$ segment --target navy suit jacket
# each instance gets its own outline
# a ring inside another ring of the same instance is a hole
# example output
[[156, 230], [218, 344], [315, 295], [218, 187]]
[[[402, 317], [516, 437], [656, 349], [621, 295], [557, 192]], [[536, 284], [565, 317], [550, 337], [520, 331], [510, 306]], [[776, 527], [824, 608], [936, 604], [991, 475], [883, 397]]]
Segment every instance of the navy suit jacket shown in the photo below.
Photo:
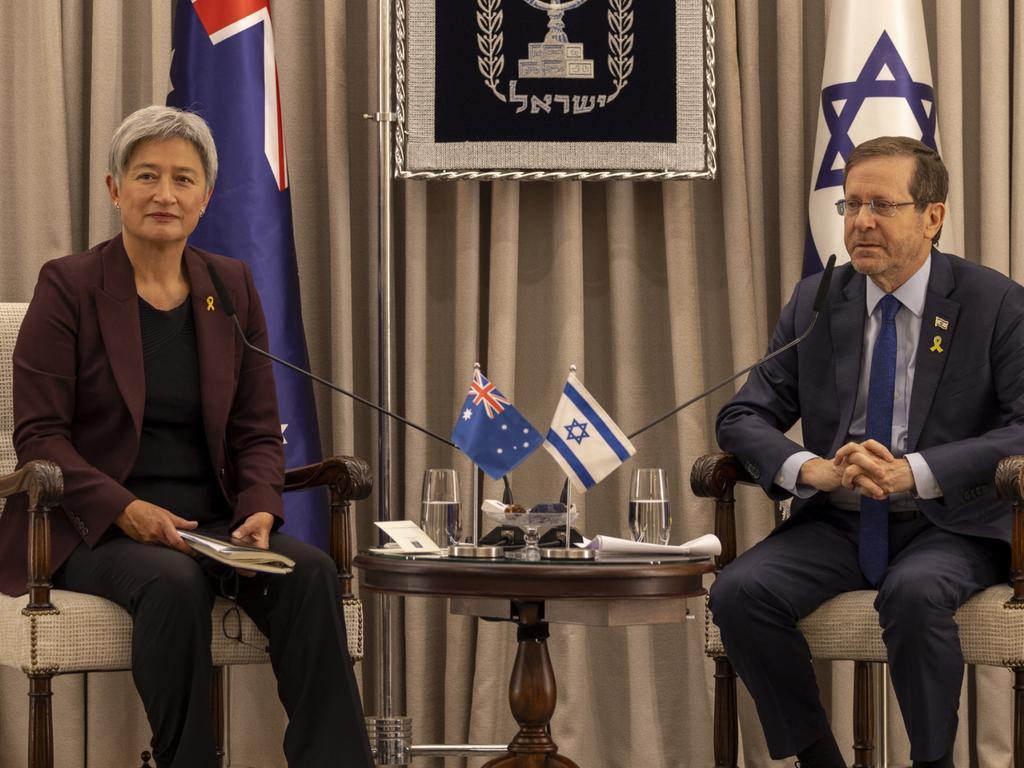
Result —
[[[20, 465], [32, 459], [48, 459], [62, 468], [64, 483], [63, 508], [51, 514], [51, 569], [56, 570], [81, 541], [94, 547], [134, 495], [121, 484], [133, 469], [138, 453], [145, 399], [145, 379], [137, 292], [132, 267], [119, 236], [87, 251], [44, 264], [14, 350], [14, 444]], [[232, 526], [257, 511], [268, 511], [281, 519], [284, 460], [274, 381], [270, 361], [246, 349], [216, 296], [206, 265], [213, 262], [235, 303], [239, 320], [252, 344], [267, 348], [266, 324], [250, 271], [244, 262], [186, 247], [183, 260], [190, 284], [199, 363], [202, 412], [211, 462], [223, 492], [233, 511]], [[0, 520], [0, 591], [13, 596], [27, 591], [27, 521], [25, 493], [10, 498]], [[188, 510], [173, 510], [187, 519]]]
[[[933, 524], [961, 534], [1010, 540], [1012, 505], [995, 496], [994, 475], [998, 462], [1007, 455], [1024, 454], [1024, 288], [994, 270], [933, 250], [910, 404], [907, 452], [920, 452], [943, 490], [943, 497], [916, 503]], [[785, 498], [789, 494], [773, 482], [785, 459], [804, 448], [828, 459], [846, 442], [856, 400], [864, 344], [866, 278], [848, 264], [836, 269], [825, 308], [810, 336], [795, 348], [753, 371], [747, 381], [717, 416], [717, 434], [720, 447], [737, 455], [752, 477], [775, 499]], [[796, 338], [809, 324], [819, 277], [801, 280], [781, 315], [770, 346], [773, 350]], [[823, 493], [793, 502], [791, 521], [798, 519], [802, 511], [828, 498]], [[782, 434], [801, 419], [805, 447], [794, 443]]]

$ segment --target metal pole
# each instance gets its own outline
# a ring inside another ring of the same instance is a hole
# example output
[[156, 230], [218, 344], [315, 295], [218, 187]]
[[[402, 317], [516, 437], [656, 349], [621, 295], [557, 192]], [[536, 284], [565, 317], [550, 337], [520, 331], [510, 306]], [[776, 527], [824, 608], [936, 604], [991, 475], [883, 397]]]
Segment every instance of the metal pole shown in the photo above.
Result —
[[566, 480], [566, 510], [565, 533], [565, 549], [571, 549], [571, 524], [570, 520], [572, 505], [572, 484], [567, 475]]
[[[393, 118], [391, 73], [392, 67], [392, 0], [379, 0], [378, 50], [379, 54], [378, 85], [378, 111], [376, 117], [378, 128], [378, 362], [379, 377], [378, 402], [385, 409], [392, 410], [392, 374], [391, 367], [392, 345], [391, 298], [392, 294], [393, 158], [391, 122]], [[379, 708], [384, 718], [394, 715], [392, 646], [393, 642], [392, 598], [386, 595], [382, 597], [378, 626], [380, 645], [380, 672], [378, 682]], [[378, 419], [379, 442], [378, 457], [378, 520], [391, 521], [391, 422], [382, 413]]]
[[[392, 0], [378, 0], [378, 112], [367, 116], [378, 123], [378, 264], [378, 403], [385, 410], [392, 411], [392, 370], [393, 216], [393, 140], [391, 124], [396, 118], [392, 109]], [[377, 765], [407, 765], [411, 757], [409, 752], [412, 724], [409, 718], [396, 715], [393, 654], [395, 645], [393, 613], [400, 598], [382, 595], [377, 619], [379, 664], [377, 684], [379, 717], [367, 717], [367, 730]], [[378, 421], [379, 441], [377, 483], [379, 521], [393, 520], [391, 505], [392, 473], [391, 420], [381, 412]], [[381, 531], [380, 542], [385, 539]]]
[[479, 545], [480, 527], [480, 506], [481, 508], [480, 493], [479, 474], [478, 465], [474, 463], [471, 471], [472, 487], [471, 500], [472, 522], [472, 545], [475, 547]]

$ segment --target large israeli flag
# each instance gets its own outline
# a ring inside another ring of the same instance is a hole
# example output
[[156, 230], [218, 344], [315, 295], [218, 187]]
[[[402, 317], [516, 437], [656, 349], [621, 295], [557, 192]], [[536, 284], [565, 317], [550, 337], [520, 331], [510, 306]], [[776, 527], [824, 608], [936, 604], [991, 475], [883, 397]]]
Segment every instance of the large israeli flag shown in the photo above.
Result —
[[635, 448], [621, 430], [574, 375], [570, 373], [552, 420], [544, 446], [561, 467], [577, 491], [583, 492], [601, 481], [635, 453]]
[[[302, 319], [278, 81], [269, 0], [177, 0], [170, 74], [173, 89], [167, 97], [167, 104], [199, 113], [209, 124], [217, 146], [220, 166], [215, 190], [206, 214], [189, 240], [193, 246], [247, 261], [251, 269], [267, 320], [270, 351], [299, 366], [309, 367]], [[321, 450], [311, 382], [297, 373], [274, 366], [287, 467], [296, 467], [321, 460]], [[290, 493], [285, 497], [286, 532], [326, 549], [328, 541], [328, 519], [323, 495], [319, 490]]]
[[[880, 135], [905, 135], [922, 141], [941, 152], [923, 10], [920, 0], [884, 0], [870, 3], [844, 0], [832, 4], [823, 73], [819, 116], [810, 184], [809, 221], [803, 268], [804, 276], [820, 271], [829, 254], [836, 253], [838, 264], [849, 260], [843, 237], [843, 220], [836, 213], [834, 203], [842, 197], [843, 170], [847, 157], [857, 144]], [[959, 243], [948, 216], [941, 231], [944, 250], [957, 252]]]

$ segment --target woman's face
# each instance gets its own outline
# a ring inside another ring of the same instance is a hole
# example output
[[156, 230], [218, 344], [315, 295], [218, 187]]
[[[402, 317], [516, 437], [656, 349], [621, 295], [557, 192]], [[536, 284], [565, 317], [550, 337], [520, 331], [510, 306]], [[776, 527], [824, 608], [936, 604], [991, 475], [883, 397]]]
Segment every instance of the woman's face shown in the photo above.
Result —
[[142, 142], [135, 147], [119, 184], [110, 176], [106, 177], [111, 199], [120, 209], [125, 240], [145, 244], [183, 243], [195, 228], [212, 192], [208, 189], [199, 153], [192, 142], [176, 137], [167, 139], [155, 139]]

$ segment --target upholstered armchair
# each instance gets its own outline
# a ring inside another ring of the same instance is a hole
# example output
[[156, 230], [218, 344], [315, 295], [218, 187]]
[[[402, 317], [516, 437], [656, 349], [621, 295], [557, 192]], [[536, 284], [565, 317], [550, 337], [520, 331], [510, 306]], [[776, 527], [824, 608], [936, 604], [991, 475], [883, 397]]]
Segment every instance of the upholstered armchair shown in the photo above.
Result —
[[[49, 514], [60, 514], [63, 482], [60, 468], [50, 462], [31, 462], [14, 472], [11, 354], [27, 304], [0, 304], [0, 516], [6, 498], [17, 493], [28, 493], [30, 522], [27, 545], [29, 553], [28, 595], [16, 598], [0, 594], [0, 665], [21, 669], [29, 679], [29, 768], [53, 768], [52, 678], [57, 675], [131, 669], [131, 617], [116, 605], [101, 598], [50, 588]], [[339, 457], [286, 472], [286, 491], [324, 486], [328, 489], [331, 520], [330, 551], [337, 564], [350, 652], [354, 661], [363, 658], [363, 616], [361, 602], [351, 594], [353, 545], [350, 501], [367, 498], [373, 485], [367, 462], [357, 458]], [[227, 665], [269, 663], [265, 639], [242, 611], [235, 640], [218, 631], [213, 632], [212, 651], [215, 670], [212, 700], [213, 715], [222, 755], [224, 746], [223, 671]], [[213, 627], [221, 627], [224, 614], [232, 607], [226, 600], [218, 599], [213, 607]]]
[[[1014, 529], [1010, 585], [995, 585], [974, 596], [956, 612], [962, 650], [966, 664], [1005, 667], [1014, 671], [1013, 766], [1024, 768], [1024, 567], [1024, 455], [1004, 458], [997, 468], [995, 480], [999, 496], [1014, 503]], [[874, 602], [876, 592], [867, 590], [844, 593], [825, 603], [798, 624], [815, 659], [853, 661], [855, 665], [854, 681], [854, 768], [870, 768], [876, 765], [874, 724], [876, 695], [871, 665], [887, 661]], [[736, 558], [735, 484], [754, 482], [732, 454], [718, 453], [703, 456], [693, 464], [690, 485], [697, 496], [715, 499], [715, 531], [722, 543], [722, 553], [716, 565], [720, 569]], [[709, 610], [706, 614], [705, 653], [715, 661], [714, 751], [716, 768], [735, 768], [737, 764], [738, 735], [737, 730], [736, 676], [726, 655]]]

